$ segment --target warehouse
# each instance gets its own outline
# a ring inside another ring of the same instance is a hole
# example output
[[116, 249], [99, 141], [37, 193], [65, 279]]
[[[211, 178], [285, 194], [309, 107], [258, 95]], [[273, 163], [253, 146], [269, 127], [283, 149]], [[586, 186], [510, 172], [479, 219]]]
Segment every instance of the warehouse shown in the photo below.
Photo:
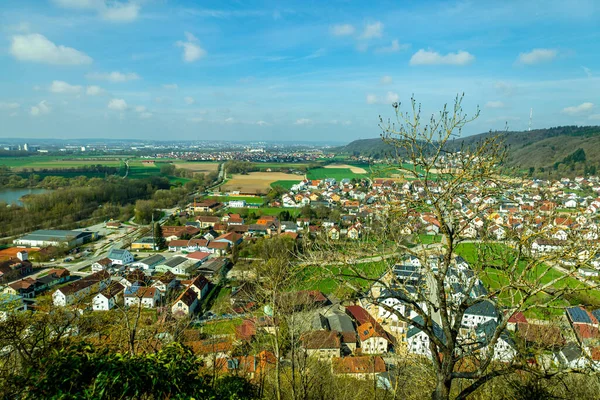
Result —
[[70, 248], [78, 245], [92, 241], [97, 239], [97, 232], [83, 231], [57, 230], [38, 230], [13, 241], [14, 244], [18, 246], [36, 247], [57, 246], [65, 246]]

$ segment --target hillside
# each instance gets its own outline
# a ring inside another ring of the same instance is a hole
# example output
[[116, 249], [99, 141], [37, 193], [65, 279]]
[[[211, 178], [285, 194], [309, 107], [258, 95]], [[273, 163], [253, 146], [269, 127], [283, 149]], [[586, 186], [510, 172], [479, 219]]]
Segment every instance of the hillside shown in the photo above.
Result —
[[[506, 143], [509, 147], [509, 154], [508, 165], [526, 169], [533, 167], [537, 169], [556, 169], [574, 171], [578, 172], [586, 167], [600, 167], [600, 126], [565, 126], [537, 130], [505, 133]], [[354, 155], [380, 157], [389, 152], [391, 147], [383, 143], [380, 138], [358, 140], [354, 141], [343, 147], [337, 149], [340, 153]], [[470, 145], [490, 135], [498, 134], [493, 132], [474, 135], [454, 140], [452, 146]], [[569, 157], [582, 148], [585, 154], [582, 159], [579, 151], [579, 157]]]

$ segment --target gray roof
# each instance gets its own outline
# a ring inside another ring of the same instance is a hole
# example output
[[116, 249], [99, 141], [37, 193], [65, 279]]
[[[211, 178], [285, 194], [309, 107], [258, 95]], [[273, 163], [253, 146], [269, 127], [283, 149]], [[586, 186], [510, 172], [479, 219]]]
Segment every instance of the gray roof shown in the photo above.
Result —
[[20, 240], [50, 241], [62, 241], [73, 240], [78, 238], [92, 235], [94, 232], [77, 231], [65, 230], [38, 230], [31, 233], [20, 238]]
[[575, 343], [568, 343], [561, 351], [561, 352], [566, 360], [570, 362], [575, 360], [581, 357], [582, 353], [582, 351], [580, 347]]
[[[441, 327], [434, 321], [432, 321], [433, 331], [435, 336], [443, 342], [445, 343], [446, 341], [445, 335]], [[422, 331], [415, 326], [411, 325], [407, 333], [406, 338], [408, 339], [416, 335]], [[418, 316], [412, 320], [422, 325], [423, 325], [424, 321], [421, 316]]]
[[171, 268], [174, 268], [183, 263], [187, 261], [188, 261], [188, 259], [180, 256], [175, 256], [171, 258], [163, 263], [163, 265], [165, 265]]
[[354, 325], [351, 318], [347, 315], [343, 313], [337, 313], [337, 312], [327, 317], [328, 324], [330, 329], [335, 331], [342, 332], [355, 332]]
[[130, 254], [128, 250], [122, 249], [111, 248], [107, 256], [108, 258], [113, 259], [121, 260], [123, 261], [126, 255]]
[[487, 301], [482, 301], [475, 304], [469, 307], [465, 312], [465, 314], [482, 316], [493, 317], [497, 317], [498, 315], [497, 310], [494, 304], [486, 300]]
[[161, 263], [165, 260], [165, 257], [159, 254], [155, 254], [155, 255], [150, 256], [140, 260], [140, 263], [151, 266], [157, 265]]

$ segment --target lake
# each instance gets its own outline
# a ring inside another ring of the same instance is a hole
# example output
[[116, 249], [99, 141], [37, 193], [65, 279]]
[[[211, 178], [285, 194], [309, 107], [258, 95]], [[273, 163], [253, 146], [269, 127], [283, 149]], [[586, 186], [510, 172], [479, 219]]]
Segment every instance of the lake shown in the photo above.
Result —
[[5, 188], [0, 190], [0, 202], [5, 202], [9, 204], [15, 203], [19, 205], [23, 205], [20, 200], [23, 196], [30, 194], [38, 194], [48, 192], [48, 189], [42, 189], [20, 188]]

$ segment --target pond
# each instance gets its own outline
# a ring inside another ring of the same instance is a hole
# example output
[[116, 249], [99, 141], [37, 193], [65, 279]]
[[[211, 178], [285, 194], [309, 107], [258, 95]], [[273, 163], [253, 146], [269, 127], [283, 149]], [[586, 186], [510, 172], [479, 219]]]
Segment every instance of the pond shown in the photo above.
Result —
[[30, 194], [38, 194], [48, 192], [48, 189], [18, 188], [4, 188], [0, 190], [0, 202], [5, 202], [9, 204], [15, 203], [22, 206], [22, 202], [19, 200], [24, 196]]

